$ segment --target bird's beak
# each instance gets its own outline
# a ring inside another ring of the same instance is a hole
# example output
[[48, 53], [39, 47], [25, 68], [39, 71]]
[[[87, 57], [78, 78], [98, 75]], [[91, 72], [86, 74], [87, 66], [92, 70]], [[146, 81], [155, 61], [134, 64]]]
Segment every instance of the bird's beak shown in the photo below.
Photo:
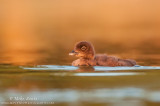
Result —
[[76, 53], [73, 49], [69, 54], [70, 55], [76, 55], [77, 53], [77, 51]]

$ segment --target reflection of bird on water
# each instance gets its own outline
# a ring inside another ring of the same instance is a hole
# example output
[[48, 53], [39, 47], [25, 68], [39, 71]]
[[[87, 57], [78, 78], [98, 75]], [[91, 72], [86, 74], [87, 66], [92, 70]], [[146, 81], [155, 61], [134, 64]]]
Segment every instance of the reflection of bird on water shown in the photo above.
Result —
[[76, 72], [94, 72], [95, 71], [94, 67], [90, 66], [88, 67], [80, 66], [79, 69], [76, 70]]

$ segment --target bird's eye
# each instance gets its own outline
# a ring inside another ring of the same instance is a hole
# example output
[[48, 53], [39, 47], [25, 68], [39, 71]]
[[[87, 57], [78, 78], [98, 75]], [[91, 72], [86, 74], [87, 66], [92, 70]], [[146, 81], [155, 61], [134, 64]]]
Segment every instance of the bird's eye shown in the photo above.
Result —
[[82, 46], [81, 49], [82, 50], [86, 50], [86, 46]]

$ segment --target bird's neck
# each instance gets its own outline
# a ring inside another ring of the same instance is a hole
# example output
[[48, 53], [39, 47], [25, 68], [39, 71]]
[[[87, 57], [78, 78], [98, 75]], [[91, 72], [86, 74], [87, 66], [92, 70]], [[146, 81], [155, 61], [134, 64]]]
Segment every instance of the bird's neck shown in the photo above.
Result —
[[89, 54], [83, 57], [81, 57], [81, 59], [92, 60], [94, 60], [95, 57], [94, 54]]

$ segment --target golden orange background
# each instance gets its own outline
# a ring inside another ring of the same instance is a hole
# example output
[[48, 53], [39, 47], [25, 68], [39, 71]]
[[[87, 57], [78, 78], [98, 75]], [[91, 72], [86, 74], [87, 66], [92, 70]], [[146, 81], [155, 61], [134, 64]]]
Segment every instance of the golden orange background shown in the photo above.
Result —
[[[139, 58], [134, 54], [138, 53], [155, 54], [160, 54], [160, 0], [0, 0], [0, 43], [1, 51], [0, 49], [1, 57], [0, 55], [1, 63], [22, 64], [65, 64], [69, 64], [67, 59], [67, 63], [61, 63], [62, 58], [67, 58], [68, 54], [73, 48], [75, 42], [82, 40], [86, 40], [90, 41], [95, 45], [96, 51], [102, 53], [118, 54], [123, 57]], [[122, 55], [119, 53], [125, 53], [129, 55]]]

